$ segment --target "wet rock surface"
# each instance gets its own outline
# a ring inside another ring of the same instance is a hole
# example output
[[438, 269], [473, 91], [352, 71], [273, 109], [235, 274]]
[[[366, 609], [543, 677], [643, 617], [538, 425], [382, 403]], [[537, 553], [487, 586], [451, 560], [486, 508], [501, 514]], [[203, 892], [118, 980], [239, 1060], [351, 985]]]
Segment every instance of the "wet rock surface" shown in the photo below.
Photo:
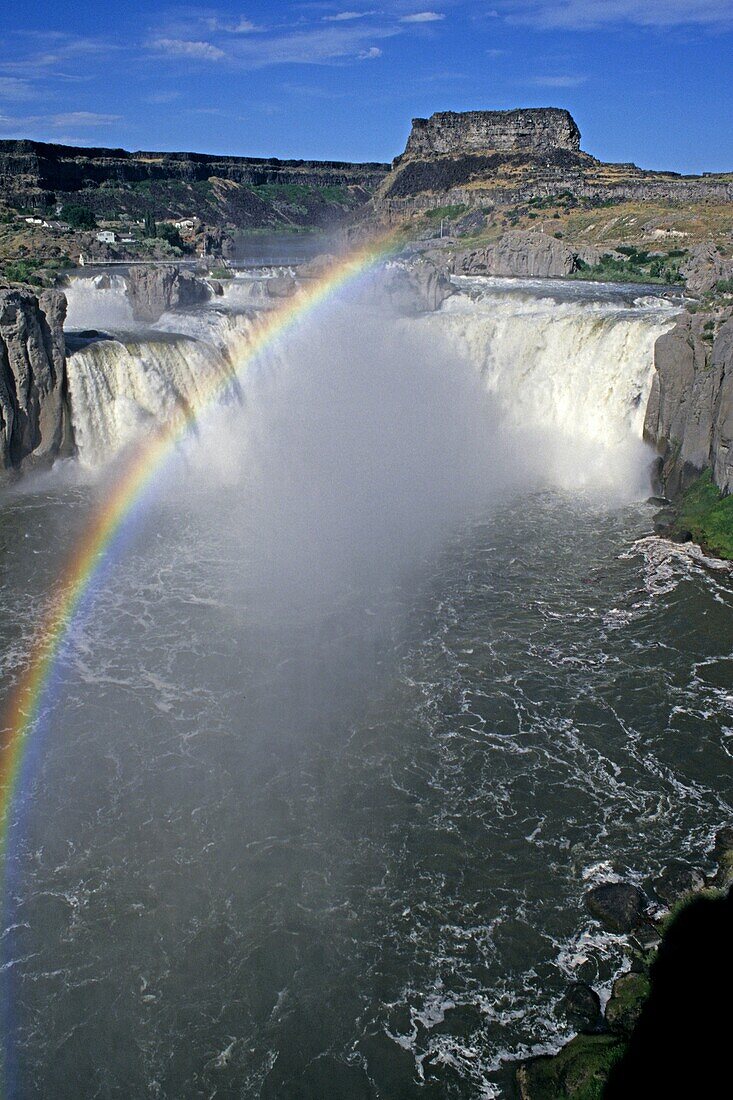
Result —
[[632, 931], [642, 923], [646, 906], [644, 895], [639, 888], [627, 883], [609, 883], [593, 888], [585, 894], [586, 909], [608, 930], [622, 933]]

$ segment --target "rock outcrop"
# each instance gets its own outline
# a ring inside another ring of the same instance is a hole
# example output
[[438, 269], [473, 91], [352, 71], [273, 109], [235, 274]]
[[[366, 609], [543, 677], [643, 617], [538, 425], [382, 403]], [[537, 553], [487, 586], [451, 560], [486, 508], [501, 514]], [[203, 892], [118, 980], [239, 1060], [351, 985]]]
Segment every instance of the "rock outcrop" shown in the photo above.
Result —
[[440, 112], [429, 117], [412, 119], [412, 128], [403, 157], [429, 158], [441, 154], [459, 155], [465, 153], [492, 151], [507, 153], [526, 151], [539, 154], [559, 149], [575, 153], [580, 150], [580, 131], [569, 112], [558, 108], [530, 108], [499, 111]]
[[145, 267], [131, 267], [128, 275], [127, 290], [135, 318], [144, 322], [156, 322], [164, 312], [172, 309], [187, 308], [203, 304], [211, 298], [212, 290], [205, 280], [198, 278], [192, 273], [173, 265]]
[[72, 451], [72, 438], [67, 405], [63, 326], [67, 301], [62, 293], [46, 290], [38, 296], [26, 290], [9, 289], [0, 291], [0, 447], [2, 454], [2, 468], [6, 473], [22, 466], [50, 464], [58, 455]]
[[420, 257], [409, 262], [397, 261], [387, 264], [377, 292], [386, 296], [392, 309], [403, 315], [413, 315], [438, 309], [445, 300], [455, 292], [447, 275], [436, 267], [429, 259]]
[[596, 887], [587, 892], [585, 899], [587, 910], [608, 929], [615, 932], [630, 932], [642, 922], [646, 905], [644, 895], [636, 886], [628, 883], [608, 883]]
[[713, 331], [718, 322], [705, 315], [685, 313], [678, 321], [674, 329], [657, 340], [655, 347], [655, 372], [645, 418], [644, 436], [660, 453], [659, 483], [666, 496], [673, 497], [686, 488], [706, 469], [712, 469], [714, 482], [725, 493], [733, 491], [733, 318], [724, 320], [713, 339]]
[[622, 201], [724, 202], [733, 200], [733, 180], [726, 174], [683, 177], [671, 172], [642, 170], [632, 163], [606, 164], [580, 149], [580, 132], [570, 113], [557, 107], [500, 111], [439, 112], [428, 119], [414, 119], [404, 153], [394, 159], [392, 169], [375, 190], [373, 204], [376, 215], [387, 222], [439, 207], [461, 206], [470, 210], [527, 203], [538, 198], [566, 195], [595, 204]]
[[715, 289], [719, 280], [733, 279], [733, 260], [723, 257], [716, 245], [711, 242], [706, 242], [694, 247], [685, 261], [680, 267], [680, 273], [685, 278], [687, 290], [694, 294], [705, 294]]
[[570, 248], [560, 240], [539, 231], [517, 231], [506, 233], [494, 243], [483, 248], [467, 250], [437, 250], [428, 253], [433, 262], [442, 269], [451, 274], [529, 277], [564, 277], [577, 271], [580, 267], [579, 260], [591, 264], [597, 262], [599, 255], [592, 247], [579, 250]]

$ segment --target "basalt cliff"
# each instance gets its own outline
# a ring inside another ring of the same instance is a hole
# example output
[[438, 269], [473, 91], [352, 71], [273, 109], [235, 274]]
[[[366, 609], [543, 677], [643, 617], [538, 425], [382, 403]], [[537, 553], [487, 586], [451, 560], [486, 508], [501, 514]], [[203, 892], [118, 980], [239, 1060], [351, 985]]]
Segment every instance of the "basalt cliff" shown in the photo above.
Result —
[[72, 201], [89, 208], [99, 218], [122, 215], [141, 219], [147, 212], [160, 219], [195, 217], [211, 227], [236, 226], [243, 229], [281, 226], [306, 227], [336, 223], [355, 208], [364, 205], [383, 178], [389, 166], [375, 163], [318, 162], [146, 151], [132, 152], [121, 149], [71, 147], [26, 140], [0, 140], [0, 194], [10, 206], [52, 211], [57, 203]]
[[38, 296], [28, 291], [8, 289], [0, 291], [0, 478], [22, 466], [49, 465], [55, 458], [72, 450], [70, 422], [66, 391], [65, 354], [63, 325], [67, 302], [60, 292], [46, 291]]
[[435, 206], [462, 206], [472, 210], [566, 194], [598, 203], [624, 201], [733, 201], [733, 178], [729, 175], [681, 176], [675, 173], [645, 171], [632, 164], [605, 164], [581, 149], [581, 132], [569, 112], [556, 108], [534, 108], [502, 111], [440, 112], [428, 118], [415, 118], [403, 155], [398, 156], [375, 194], [374, 209], [383, 216], [419, 212]]

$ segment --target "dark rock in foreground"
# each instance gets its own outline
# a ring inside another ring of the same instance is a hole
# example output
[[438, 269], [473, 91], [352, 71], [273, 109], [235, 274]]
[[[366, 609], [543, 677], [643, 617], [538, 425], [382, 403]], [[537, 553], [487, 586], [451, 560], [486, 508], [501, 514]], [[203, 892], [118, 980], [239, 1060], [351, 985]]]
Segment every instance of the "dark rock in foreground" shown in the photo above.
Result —
[[601, 922], [608, 930], [621, 933], [633, 931], [642, 921], [645, 909], [645, 899], [643, 893], [636, 887], [627, 883], [611, 883], [592, 888], [585, 896], [585, 903], [591, 915]]
[[615, 1035], [600, 1035], [579, 1035], [569, 1043], [555, 1056], [543, 1056], [530, 1060], [519, 1068], [517, 1076], [520, 1097], [524, 1100], [557, 1100], [561, 1097], [575, 1096], [586, 1098], [601, 1096], [601, 1090], [612, 1066], [623, 1055], [624, 1045]]
[[570, 1024], [579, 1031], [597, 1031], [602, 1022], [601, 1005], [599, 995], [587, 983], [580, 981], [573, 983], [563, 1000], [562, 1006]]
[[697, 892], [704, 887], [705, 883], [704, 875], [698, 870], [681, 863], [672, 863], [666, 870], [653, 881], [654, 892], [665, 905], [670, 906], [686, 895]]

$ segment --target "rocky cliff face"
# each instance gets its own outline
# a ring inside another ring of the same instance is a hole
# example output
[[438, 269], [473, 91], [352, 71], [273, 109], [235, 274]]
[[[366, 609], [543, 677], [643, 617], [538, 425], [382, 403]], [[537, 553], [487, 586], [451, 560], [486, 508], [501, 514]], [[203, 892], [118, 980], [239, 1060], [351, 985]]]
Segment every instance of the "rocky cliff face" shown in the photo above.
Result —
[[567, 276], [579, 269], [578, 259], [591, 264], [597, 262], [600, 254], [594, 249], [588, 247], [580, 250], [573, 249], [553, 237], [538, 231], [514, 231], [506, 233], [497, 241], [483, 248], [462, 250], [438, 250], [428, 253], [433, 262], [448, 274], [551, 278]]
[[438, 113], [427, 119], [415, 119], [404, 154], [393, 161], [393, 168], [375, 192], [374, 205], [377, 215], [406, 216], [439, 205], [462, 205], [473, 208], [488, 205], [509, 205], [564, 193], [595, 203], [624, 201], [727, 202], [733, 200], [733, 179], [728, 175], [696, 177], [682, 177], [674, 173], [644, 171], [632, 164], [605, 164], [580, 149], [580, 131], [569, 113], [556, 107], [493, 112]]
[[67, 302], [62, 293], [51, 291], [44, 292], [38, 297], [25, 290], [1, 290], [0, 298], [0, 474], [31, 464], [49, 464], [60, 454], [69, 453], [72, 448], [71, 432], [67, 406], [63, 327]]
[[724, 319], [712, 343], [704, 327], [711, 320], [704, 315], [684, 314], [674, 329], [658, 339], [655, 349], [655, 374], [646, 414], [644, 433], [647, 440], [655, 446], [660, 455], [659, 480], [664, 493], [672, 498], [683, 490], [705, 469], [712, 469], [714, 481], [723, 492], [733, 492], [733, 318]]
[[402, 159], [411, 157], [428, 158], [442, 154], [457, 155], [491, 151], [510, 153], [528, 151], [536, 155], [558, 150], [579, 152], [581, 134], [569, 111], [556, 108], [539, 108], [500, 111], [442, 112], [433, 114], [429, 119], [419, 118], [413, 119], [411, 132]]
[[132, 305], [133, 313], [137, 320], [151, 323], [157, 321], [164, 312], [173, 309], [194, 307], [202, 304], [210, 299], [212, 292], [207, 283], [190, 272], [181, 269], [174, 265], [164, 265], [152, 267], [131, 267], [127, 279], [127, 293]]

